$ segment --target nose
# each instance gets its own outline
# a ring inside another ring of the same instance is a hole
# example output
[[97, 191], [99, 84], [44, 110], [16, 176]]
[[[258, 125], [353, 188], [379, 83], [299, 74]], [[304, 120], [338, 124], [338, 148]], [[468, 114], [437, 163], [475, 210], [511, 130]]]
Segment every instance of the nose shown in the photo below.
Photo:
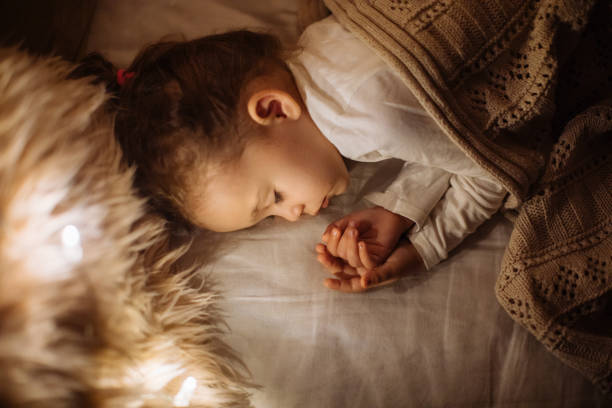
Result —
[[278, 215], [282, 217], [291, 222], [297, 221], [304, 211], [305, 206], [302, 204], [298, 204], [294, 205], [289, 205], [280, 209]]

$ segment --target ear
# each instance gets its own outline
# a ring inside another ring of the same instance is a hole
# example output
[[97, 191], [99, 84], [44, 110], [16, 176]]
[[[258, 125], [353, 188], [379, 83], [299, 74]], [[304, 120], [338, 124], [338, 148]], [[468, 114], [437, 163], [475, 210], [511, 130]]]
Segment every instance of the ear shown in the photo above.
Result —
[[252, 120], [257, 123], [265, 126], [280, 123], [285, 120], [297, 120], [301, 115], [301, 108], [299, 103], [290, 95], [283, 91], [275, 89], [267, 89], [253, 93], [250, 97], [247, 103], [248, 112]]

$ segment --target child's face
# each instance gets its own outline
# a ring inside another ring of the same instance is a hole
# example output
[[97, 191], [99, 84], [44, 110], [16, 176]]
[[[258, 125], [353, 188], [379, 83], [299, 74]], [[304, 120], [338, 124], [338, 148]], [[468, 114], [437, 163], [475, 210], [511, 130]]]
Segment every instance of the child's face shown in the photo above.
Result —
[[265, 135], [247, 144], [241, 157], [232, 163], [221, 163], [207, 175], [207, 181], [201, 191], [197, 192], [198, 198], [193, 199], [187, 204], [196, 224], [205, 228], [216, 231], [231, 231], [249, 227], [270, 216], [279, 216], [291, 221], [296, 221], [302, 214], [317, 215], [320, 209], [326, 207], [330, 198], [344, 192], [348, 185], [348, 172], [343, 160], [337, 150], [306, 117], [296, 121], [288, 121], [282, 126], [274, 126], [264, 129]]

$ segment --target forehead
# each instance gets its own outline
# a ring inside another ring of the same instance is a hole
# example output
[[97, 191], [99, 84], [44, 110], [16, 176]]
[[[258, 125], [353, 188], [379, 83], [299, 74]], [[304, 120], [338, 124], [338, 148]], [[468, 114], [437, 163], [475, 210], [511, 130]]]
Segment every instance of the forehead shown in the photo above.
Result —
[[248, 171], [237, 159], [230, 162], [222, 163], [213, 167], [207, 166], [207, 170], [202, 171], [202, 176], [200, 180], [196, 181], [188, 198], [185, 203], [192, 218], [198, 226], [215, 231], [230, 231], [245, 228], [252, 225], [251, 211], [257, 192], [259, 183], [259, 175]]

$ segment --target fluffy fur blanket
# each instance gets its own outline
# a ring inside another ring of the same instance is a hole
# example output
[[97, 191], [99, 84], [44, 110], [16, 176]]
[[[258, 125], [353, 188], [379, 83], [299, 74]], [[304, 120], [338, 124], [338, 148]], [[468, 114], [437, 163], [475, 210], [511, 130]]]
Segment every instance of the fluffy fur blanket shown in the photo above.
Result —
[[504, 260], [496, 291], [499, 302], [514, 319], [530, 331], [555, 355], [584, 374], [605, 392], [612, 391], [612, 318], [608, 304], [612, 287], [612, 106], [612, 4], [607, 0], [426, 0], [417, 2], [398, 0], [324, 0], [327, 6], [345, 26], [367, 43], [393, 67], [443, 130], [471, 158], [493, 174], [511, 193], [506, 207], [518, 210], [515, 226]]
[[177, 261], [188, 245], [170, 248], [162, 219], [145, 213], [143, 202], [132, 193], [132, 171], [121, 166], [121, 154], [112, 136], [112, 121], [100, 109], [106, 97], [103, 89], [89, 85], [86, 80], [65, 80], [72, 67], [57, 59], [35, 59], [11, 48], [0, 51], [0, 406], [57, 407], [155, 407], [178, 406], [207, 407], [249, 407], [249, 373], [231, 348], [223, 342], [225, 328], [212, 281], [195, 273], [195, 267], [181, 267]]

